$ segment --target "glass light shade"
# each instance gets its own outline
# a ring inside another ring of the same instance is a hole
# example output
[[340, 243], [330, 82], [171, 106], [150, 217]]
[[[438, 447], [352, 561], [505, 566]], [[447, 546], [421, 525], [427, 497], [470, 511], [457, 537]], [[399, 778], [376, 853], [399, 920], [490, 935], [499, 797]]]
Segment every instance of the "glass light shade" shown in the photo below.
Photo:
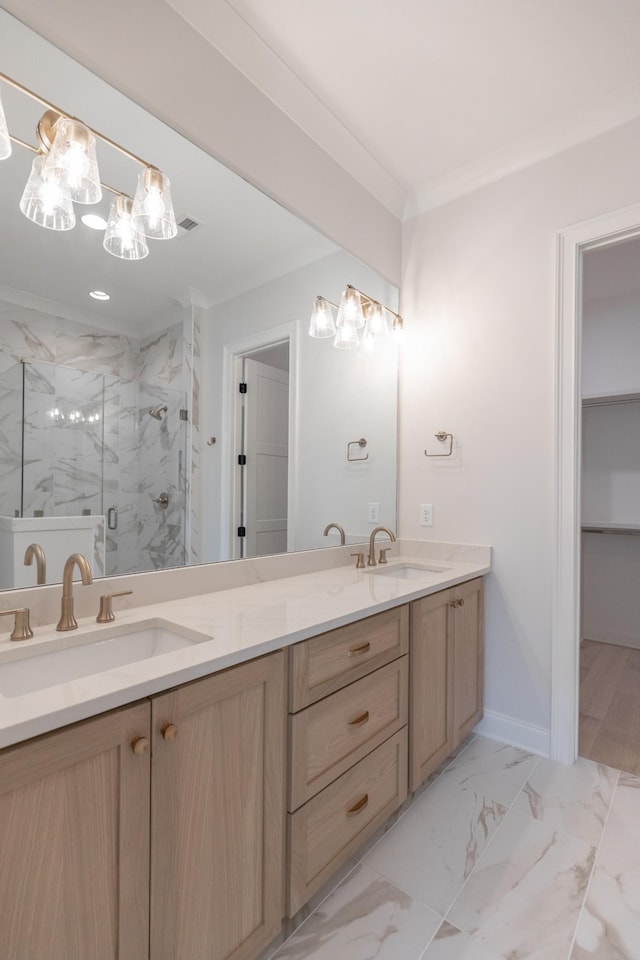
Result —
[[177, 235], [177, 226], [171, 196], [169, 178], [155, 168], [147, 167], [139, 172], [137, 187], [133, 203], [133, 218], [136, 229], [147, 237], [154, 239], [171, 239]]
[[0, 99], [0, 160], [6, 159], [11, 155], [12, 147], [6, 118], [2, 104], [1, 97]]
[[55, 124], [55, 138], [45, 161], [44, 175], [48, 180], [56, 179], [67, 187], [71, 198], [74, 202], [85, 204], [94, 204], [102, 198], [102, 191], [96, 155], [94, 135], [86, 126], [78, 121], [62, 117]]
[[50, 180], [43, 176], [45, 161], [45, 157], [39, 153], [34, 159], [29, 177], [20, 201], [20, 209], [26, 217], [38, 225], [52, 230], [63, 231], [72, 229], [75, 225], [75, 213], [69, 193], [65, 186], [56, 179]]
[[313, 309], [309, 329], [309, 335], [316, 338], [327, 338], [335, 335], [336, 331], [331, 305], [324, 297], [317, 297], [314, 301]]
[[397, 315], [393, 322], [392, 328], [393, 330], [393, 335], [395, 342], [399, 344], [403, 342], [404, 338], [403, 318]]
[[104, 249], [112, 255], [125, 260], [140, 260], [148, 255], [149, 249], [145, 237], [136, 230], [132, 216], [133, 201], [127, 196], [115, 196], [111, 202], [110, 212], [103, 243]]
[[385, 312], [380, 303], [376, 302], [369, 302], [364, 306], [365, 326], [364, 337], [374, 345], [374, 346], [387, 340], [389, 336], [389, 328]]
[[340, 303], [336, 323], [337, 327], [347, 324], [355, 328], [360, 328], [364, 326], [364, 319], [360, 295], [355, 288], [348, 286], [343, 292]]
[[359, 345], [359, 339], [357, 330], [353, 325], [345, 323], [337, 328], [336, 335], [333, 344], [333, 346], [339, 349], [352, 350], [356, 350]]

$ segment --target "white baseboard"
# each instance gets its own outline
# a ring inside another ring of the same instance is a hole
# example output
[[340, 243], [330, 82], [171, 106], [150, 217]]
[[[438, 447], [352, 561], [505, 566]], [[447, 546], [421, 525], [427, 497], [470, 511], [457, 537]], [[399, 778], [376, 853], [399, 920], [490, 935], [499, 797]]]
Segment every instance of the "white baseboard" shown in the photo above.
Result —
[[550, 730], [509, 717], [496, 712], [486, 710], [482, 720], [474, 729], [474, 733], [519, 747], [537, 755], [547, 758], [550, 756]]
[[640, 649], [640, 635], [625, 633], [618, 633], [607, 630], [592, 629], [588, 630], [584, 629], [583, 634], [584, 638], [599, 642], [609, 643], [636, 649]]

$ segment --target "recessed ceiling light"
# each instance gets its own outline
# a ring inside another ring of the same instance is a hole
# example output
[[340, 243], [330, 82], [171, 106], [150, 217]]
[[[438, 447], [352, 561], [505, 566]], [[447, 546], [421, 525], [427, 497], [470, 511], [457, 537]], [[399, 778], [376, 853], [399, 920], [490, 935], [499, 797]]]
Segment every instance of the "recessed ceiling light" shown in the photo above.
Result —
[[105, 301], [110, 299], [110, 295], [104, 291], [96, 290], [94, 291], [90, 291], [89, 295], [93, 298], [98, 300]]
[[94, 214], [86, 214], [81, 217], [81, 222], [88, 227], [95, 230], [105, 230], [107, 226], [107, 221], [101, 216]]

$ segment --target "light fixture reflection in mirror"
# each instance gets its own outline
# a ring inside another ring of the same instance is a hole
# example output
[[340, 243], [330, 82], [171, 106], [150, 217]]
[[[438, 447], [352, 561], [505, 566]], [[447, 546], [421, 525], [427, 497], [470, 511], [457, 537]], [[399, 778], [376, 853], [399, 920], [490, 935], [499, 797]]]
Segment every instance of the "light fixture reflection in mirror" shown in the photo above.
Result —
[[[121, 259], [140, 260], [148, 255], [149, 250], [144, 237], [163, 240], [174, 238], [178, 232], [171, 196], [169, 179], [162, 172], [114, 141], [75, 118], [67, 115], [41, 96], [5, 74], [0, 73], [0, 80], [33, 101], [49, 106], [36, 125], [38, 145], [34, 146], [10, 133], [5, 113], [0, 100], [0, 160], [8, 159], [12, 152], [11, 141], [36, 155], [19, 207], [26, 217], [38, 225], [56, 231], [67, 231], [75, 227], [75, 215], [72, 204], [96, 204], [101, 200], [103, 187], [122, 202], [112, 207], [110, 225], [104, 246], [109, 253]], [[96, 138], [141, 166], [134, 201], [119, 190], [101, 182], [96, 153]]]

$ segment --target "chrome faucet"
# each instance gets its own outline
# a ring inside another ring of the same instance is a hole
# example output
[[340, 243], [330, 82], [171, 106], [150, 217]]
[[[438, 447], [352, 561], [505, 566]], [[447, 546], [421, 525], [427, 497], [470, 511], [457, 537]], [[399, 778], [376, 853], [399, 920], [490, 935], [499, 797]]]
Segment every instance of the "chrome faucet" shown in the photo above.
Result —
[[46, 555], [41, 545], [37, 543], [31, 543], [26, 549], [24, 557], [24, 565], [31, 566], [35, 557], [36, 563], [37, 585], [41, 585], [46, 584]]
[[340, 536], [340, 545], [345, 545], [345, 532], [342, 526], [336, 523], [332, 522], [327, 525], [324, 530], [323, 535], [326, 537], [331, 529], [337, 530]]
[[89, 563], [82, 554], [74, 553], [68, 557], [65, 563], [63, 573], [63, 588], [60, 619], [56, 627], [57, 631], [66, 631], [76, 629], [78, 625], [74, 615], [73, 580], [73, 571], [76, 564], [80, 572], [83, 585], [90, 585], [93, 581]]
[[375, 552], [375, 539], [377, 533], [382, 532], [387, 534], [391, 541], [395, 541], [397, 536], [388, 528], [382, 526], [378, 526], [371, 532], [369, 544], [369, 550], [367, 566], [371, 567], [376, 565]]

